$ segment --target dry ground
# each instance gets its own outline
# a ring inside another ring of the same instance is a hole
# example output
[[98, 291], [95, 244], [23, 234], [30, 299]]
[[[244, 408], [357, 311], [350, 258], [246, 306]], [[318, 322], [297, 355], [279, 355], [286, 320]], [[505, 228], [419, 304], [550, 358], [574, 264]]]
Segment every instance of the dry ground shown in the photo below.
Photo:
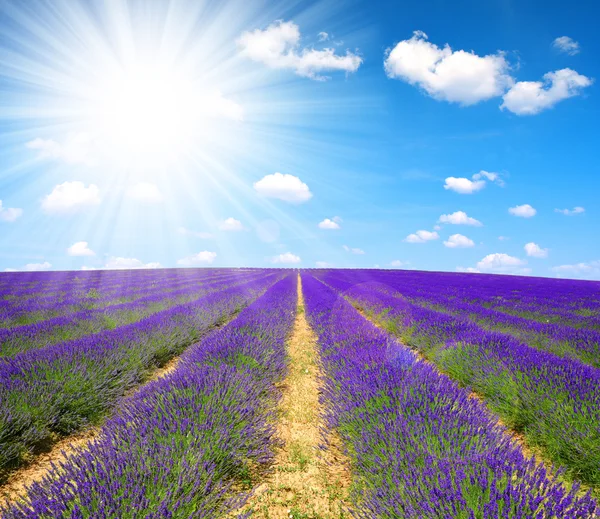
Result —
[[327, 434], [328, 446], [322, 449], [323, 410], [319, 400], [319, 389], [320, 369], [315, 336], [305, 319], [301, 282], [299, 277], [298, 284], [298, 307], [295, 325], [287, 346], [289, 368], [286, 377], [281, 384], [282, 396], [279, 404], [277, 434], [283, 445], [277, 451], [273, 469], [259, 486], [243, 510], [253, 510], [252, 518], [267, 519], [330, 519], [347, 517], [344, 500], [350, 483], [350, 474], [347, 461], [339, 449], [339, 443], [334, 435]]

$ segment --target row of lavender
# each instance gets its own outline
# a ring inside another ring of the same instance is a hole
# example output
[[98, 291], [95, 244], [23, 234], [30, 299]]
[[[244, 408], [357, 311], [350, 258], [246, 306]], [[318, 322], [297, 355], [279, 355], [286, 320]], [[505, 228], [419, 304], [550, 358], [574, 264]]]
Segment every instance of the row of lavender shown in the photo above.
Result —
[[296, 275], [287, 275], [230, 323], [187, 350], [176, 370], [165, 378], [151, 383], [121, 405], [116, 415], [105, 424], [99, 437], [85, 450], [71, 455], [63, 466], [56, 469], [40, 483], [32, 486], [24, 500], [0, 511], [5, 519], [62, 518], [104, 518], [143, 517], [147, 519], [221, 517], [238, 506], [244, 498], [239, 489], [252, 467], [270, 461], [273, 455], [273, 410], [278, 397], [274, 385], [282, 376], [285, 369], [285, 340], [294, 321], [296, 302]]
[[[423, 272], [413, 271], [380, 271], [377, 275], [383, 277], [391, 284], [401, 284], [404, 290], [408, 291], [416, 297], [427, 299], [432, 295], [436, 297], [444, 296], [449, 299], [463, 303], [469, 303], [542, 323], [556, 323], [577, 328], [600, 330], [600, 282], [511, 276], [507, 281], [506, 276]], [[363, 271], [362, 275], [371, 276], [372, 272]]]
[[155, 367], [160, 366], [198, 339], [212, 327], [246, 306], [285, 274], [281, 273], [267, 272], [260, 277], [231, 286], [229, 281], [218, 291], [189, 303], [176, 306], [125, 326], [82, 337], [78, 339], [24, 352], [10, 358], [0, 359], [0, 478], [5, 477], [13, 467], [18, 465], [32, 452], [64, 435], [72, 433], [91, 423], [95, 423], [127, 390], [143, 380]]
[[525, 458], [520, 449], [511, 442], [505, 430], [478, 400], [468, 397], [470, 393], [422, 361], [400, 343], [368, 322], [343, 297], [308, 274], [302, 275], [307, 317], [318, 336], [324, 372], [324, 399], [329, 412], [328, 425], [338, 431], [351, 458], [354, 480], [352, 498], [355, 516], [367, 518], [416, 518], [495, 519], [500, 517], [514, 519], [595, 518], [599, 507], [588, 493], [577, 498], [577, 487], [567, 490], [531, 459]]
[[[373, 316], [402, 339], [404, 343], [417, 350], [462, 385], [471, 388], [484, 398], [489, 407], [500, 415], [507, 425], [525, 436], [529, 444], [538, 446], [553, 463], [566, 469], [570, 478], [600, 488], [600, 370], [568, 357], [562, 357], [533, 348], [506, 334], [485, 330], [469, 319], [440, 312], [411, 303], [392, 287], [379, 281], [362, 282], [351, 288], [351, 273], [331, 272], [322, 272], [318, 276], [335, 289], [342, 290], [345, 297]], [[387, 280], [385, 273], [372, 273], [372, 280]], [[434, 274], [429, 283], [436, 283]]]
[[116, 304], [101, 308], [81, 310], [65, 315], [61, 315], [29, 324], [0, 330], [0, 357], [12, 356], [21, 352], [75, 339], [91, 334], [118, 327], [138, 321], [145, 317], [194, 300], [224, 288], [264, 276], [264, 270], [247, 274], [232, 273], [228, 276], [222, 275], [214, 279], [210, 278], [189, 284], [183, 288], [173, 289], [173, 285], [165, 285], [164, 290], [154, 289], [152, 294], [139, 298], [127, 303]]
[[[531, 293], [521, 295], [522, 287], [518, 290], [505, 287], [519, 286], [525, 283], [521, 278], [515, 280], [501, 276], [469, 276], [470, 280], [482, 278], [482, 288], [472, 282], [464, 287], [457, 286], [457, 281], [447, 282], [448, 278], [452, 279], [452, 274], [444, 273], [437, 273], [378, 271], [353, 271], [347, 278], [348, 286], [352, 286], [360, 280], [368, 281], [376, 280], [398, 291], [412, 302], [455, 315], [468, 316], [484, 328], [507, 333], [531, 346], [562, 356], [576, 358], [595, 367], [600, 367], [600, 329], [595, 329], [594, 325], [589, 327], [583, 322], [593, 317], [578, 316], [579, 324], [575, 326], [556, 321], [532, 319], [529, 313], [525, 317], [504, 311], [509, 301], [501, 293], [521, 296], [530, 307], [539, 296], [533, 287], [544, 286], [544, 283], [533, 283], [529, 280], [526, 286], [531, 286]], [[588, 308], [592, 307], [596, 297], [600, 298], [600, 283], [591, 283], [587, 289], [581, 289], [576, 304]], [[505, 286], [499, 295], [493, 297], [490, 290], [498, 285], [498, 280], [490, 281], [490, 277], [499, 278]], [[502, 305], [500, 310], [484, 306], [485, 302], [493, 300]], [[547, 314], [550, 310], [549, 304], [544, 298], [544, 314], [534, 314], [534, 317]], [[567, 283], [560, 279], [563, 293], [571, 294], [573, 290], [566, 290]], [[544, 280], [545, 284], [552, 286], [558, 280]], [[556, 301], [562, 300], [561, 291], [557, 290]], [[345, 276], [341, 271], [336, 277], [340, 282]], [[575, 281], [576, 286], [580, 288], [583, 282]], [[456, 275], [463, 279], [465, 275]]]
[[[151, 273], [137, 274], [122, 275], [122, 271], [100, 271], [87, 273], [82, 281], [80, 273], [62, 273], [53, 283], [44, 282], [34, 291], [29, 293], [19, 289], [19, 277], [15, 274], [1, 274], [0, 279], [11, 294], [4, 294], [0, 300], [0, 327], [9, 327], [32, 323], [80, 310], [102, 308], [165, 292], [174, 291], [185, 287], [242, 273], [226, 269], [215, 269], [204, 272], [200, 269], [188, 270], [158, 270]], [[54, 278], [53, 273], [34, 273], [39, 279]]]

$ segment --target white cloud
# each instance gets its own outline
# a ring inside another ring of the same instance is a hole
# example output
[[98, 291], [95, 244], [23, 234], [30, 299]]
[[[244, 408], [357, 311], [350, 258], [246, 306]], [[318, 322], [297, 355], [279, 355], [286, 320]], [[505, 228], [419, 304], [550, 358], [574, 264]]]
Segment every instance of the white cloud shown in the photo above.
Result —
[[253, 31], [244, 32], [237, 41], [242, 54], [252, 60], [263, 64], [270, 68], [277, 69], [289, 69], [301, 76], [317, 80], [329, 79], [321, 73], [337, 71], [343, 71], [347, 73], [355, 72], [362, 63], [362, 58], [347, 50], [345, 55], [338, 55], [332, 47], [319, 50], [305, 47], [300, 49], [300, 31], [298, 25], [292, 22], [277, 21], [264, 30], [257, 29]]
[[83, 266], [79, 269], [83, 271], [88, 271], [97, 270], [97, 268], [93, 267], [85, 266]]
[[394, 260], [390, 262], [390, 266], [395, 268], [399, 268], [406, 265], [408, 263], [403, 262], [400, 260]]
[[451, 214], [444, 214], [439, 217], [438, 222], [441, 223], [459, 225], [482, 226], [483, 224], [475, 218], [470, 217], [463, 211], [457, 211]]
[[43, 209], [49, 213], [65, 213], [76, 212], [90, 206], [98, 205], [101, 200], [98, 187], [94, 184], [90, 184], [88, 188], [80, 181], [75, 181], [71, 182], [65, 182], [54, 187], [51, 193], [44, 197], [41, 204]]
[[41, 263], [29, 263], [20, 268], [14, 269], [16, 268], [5, 268], [3, 272], [9, 272], [32, 271], [43, 271], [51, 269], [52, 265], [49, 262], [45, 261]]
[[500, 178], [499, 174], [494, 172], [488, 172], [482, 169], [479, 173], [475, 174], [474, 174], [472, 178], [476, 180], [482, 179], [484, 178], [490, 181], [499, 183], [499, 185], [504, 185], [503, 181]]
[[363, 249], [350, 247], [346, 245], [342, 245], [343, 249], [347, 252], [349, 252], [356, 255], [364, 255], [365, 253]]
[[326, 32], [323, 31], [318, 33], [318, 40], [321, 41], [327, 41], [329, 38], [329, 34]]
[[[9, 270], [12, 271], [16, 271], [20, 270], [27, 271], [42, 271], [49, 270], [52, 266], [49, 262], [45, 261], [41, 263], [31, 263], [27, 264], [21, 269]], [[5, 271], [9, 271], [8, 269]]]
[[342, 221], [341, 217], [336, 216], [331, 219], [327, 218], [326, 218], [318, 224], [319, 229], [333, 230], [337, 230], [341, 228], [340, 224]]
[[482, 271], [499, 272], [519, 274], [528, 274], [531, 270], [523, 267], [527, 262], [518, 258], [502, 253], [494, 253], [486, 256], [476, 264], [477, 269]]
[[457, 272], [466, 273], [480, 273], [480, 270], [477, 269], [472, 267], [467, 267], [457, 266], [456, 269]]
[[444, 189], [454, 191], [463, 194], [471, 194], [480, 190], [484, 188], [486, 183], [482, 180], [473, 181], [466, 178], [448, 177], [445, 181]]
[[13, 222], [23, 214], [23, 210], [20, 208], [4, 208], [3, 205], [2, 200], [0, 200], [0, 221]]
[[509, 213], [515, 216], [526, 218], [530, 218], [536, 215], [537, 211], [531, 205], [527, 204], [516, 206], [508, 209]]
[[275, 198], [292, 203], [302, 203], [307, 201], [313, 196], [308, 186], [297, 177], [289, 174], [282, 174], [278, 172], [273, 174], [267, 175], [260, 180], [254, 183], [254, 189], [261, 195], [270, 198]]
[[564, 274], [569, 276], [582, 277], [595, 278], [600, 277], [600, 259], [586, 263], [583, 262], [575, 264], [569, 264], [553, 267], [550, 269], [559, 276]]
[[567, 54], [572, 56], [578, 54], [580, 51], [580, 46], [578, 42], [567, 36], [562, 36], [557, 38], [552, 42], [553, 47], [559, 51]]
[[583, 88], [590, 86], [593, 80], [567, 68], [544, 74], [543, 81], [522, 81], [515, 84], [503, 97], [503, 102], [501, 109], [505, 108], [518, 115], [532, 115], [537, 114], [546, 109], [551, 108], [560, 101], [581, 94]]
[[498, 239], [500, 241], [505, 241], [510, 239], [509, 237], [503, 236], [499, 236]]
[[585, 212], [584, 208], [579, 206], [575, 206], [572, 210], [566, 209], [555, 209], [555, 212], [563, 214], [567, 216], [573, 216], [571, 215], [581, 214]]
[[207, 117], [231, 119], [232, 121], [242, 122], [244, 118], [244, 110], [241, 105], [229, 99], [224, 97], [220, 91], [216, 90], [209, 93], [205, 94], [199, 99], [197, 108], [199, 114]]
[[432, 232], [424, 230], [419, 230], [415, 232], [417, 233], [409, 234], [404, 240], [405, 242], [412, 243], [426, 243], [424, 242], [435, 240], [439, 238], [438, 232]]
[[298, 256], [290, 252], [286, 252], [278, 255], [272, 258], [270, 262], [277, 264], [296, 264], [301, 262], [301, 258]]
[[178, 233], [182, 235], [186, 235], [204, 239], [209, 239], [213, 237], [211, 233], [199, 231], [201, 232], [199, 232], [188, 229], [184, 227], [179, 227], [177, 230]]
[[138, 259], [134, 258], [116, 257], [110, 257], [107, 261], [104, 266], [105, 269], [152, 269], [161, 267], [160, 263], [156, 262], [144, 263]]
[[226, 231], [240, 231], [244, 230], [242, 223], [238, 220], [231, 217], [223, 221], [218, 226], [219, 230]]
[[90, 154], [92, 143], [90, 136], [84, 133], [77, 134], [68, 136], [63, 143], [58, 142], [52, 139], [47, 139], [37, 138], [26, 143], [27, 148], [37, 151], [39, 159], [45, 159], [60, 160], [70, 164], [86, 164], [90, 163]]
[[198, 253], [188, 256], [177, 261], [177, 265], [187, 266], [207, 264], [212, 264], [217, 256], [217, 252], [206, 251], [202, 251]]
[[453, 51], [448, 44], [441, 48], [427, 41], [427, 35], [421, 31], [415, 31], [410, 39], [401, 41], [390, 51], [385, 60], [384, 65], [388, 77], [402, 80], [412, 85], [417, 85], [433, 98], [468, 105], [502, 95], [513, 83], [513, 79], [508, 73], [510, 67], [502, 53], [480, 57], [473, 52], [467, 52], [463, 50]]
[[543, 249], [537, 244], [533, 242], [529, 242], [524, 246], [527, 256], [539, 258], [546, 258], [548, 255], [548, 249]]
[[67, 252], [68, 256], [94, 256], [95, 252], [91, 250], [88, 246], [88, 241], [79, 241], [68, 247]]
[[465, 236], [460, 234], [452, 234], [448, 239], [448, 240], [443, 242], [446, 247], [451, 248], [466, 248], [474, 246], [474, 241]]
[[162, 202], [164, 198], [163, 195], [159, 189], [155, 184], [147, 182], [138, 182], [128, 188], [126, 193], [129, 198], [142, 202], [151, 203], [158, 203]]
[[317, 268], [329, 268], [333, 265], [328, 262], [324, 261], [316, 261], [315, 264]]
[[458, 193], [465, 194], [472, 194], [484, 188], [487, 181], [493, 182], [500, 186], [504, 186], [504, 182], [497, 173], [481, 170], [480, 172], [473, 175], [472, 180], [462, 177], [450, 177], [446, 178], [444, 188], [447, 190], [452, 190]]

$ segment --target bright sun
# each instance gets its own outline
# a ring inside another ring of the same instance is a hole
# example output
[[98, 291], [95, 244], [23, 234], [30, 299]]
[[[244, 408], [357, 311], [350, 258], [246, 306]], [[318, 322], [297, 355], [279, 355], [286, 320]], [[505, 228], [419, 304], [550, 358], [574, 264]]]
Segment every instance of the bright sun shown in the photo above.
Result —
[[112, 75], [95, 88], [92, 97], [90, 131], [112, 157], [124, 162], [141, 164], [177, 158], [191, 150], [215, 124], [215, 120], [222, 119], [241, 121], [243, 117], [242, 108], [236, 103], [223, 97], [219, 91], [203, 89], [199, 82], [183, 76], [171, 69], [155, 65], [136, 65]]
[[196, 120], [195, 105], [197, 103], [191, 81], [175, 76], [172, 72], [155, 67], [141, 67], [137, 66], [109, 79], [99, 87], [95, 101], [93, 128], [103, 142], [107, 144], [112, 153], [134, 157], [138, 155], [162, 155], [182, 152], [192, 137]]

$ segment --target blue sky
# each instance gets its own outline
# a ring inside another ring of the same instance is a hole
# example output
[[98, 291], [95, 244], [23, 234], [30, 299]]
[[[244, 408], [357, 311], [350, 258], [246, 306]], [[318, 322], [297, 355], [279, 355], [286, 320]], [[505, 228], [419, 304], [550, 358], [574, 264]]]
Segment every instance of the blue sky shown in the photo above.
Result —
[[600, 139], [600, 97], [598, 92], [600, 36], [589, 21], [600, 17], [600, 6], [590, 1], [553, 2], [511, 1], [295, 2], [215, 2], [181, 1], [93, 2], [87, 1], [0, 1], [0, 270], [200, 266], [396, 267], [432, 270], [458, 270], [600, 279], [598, 143]]

